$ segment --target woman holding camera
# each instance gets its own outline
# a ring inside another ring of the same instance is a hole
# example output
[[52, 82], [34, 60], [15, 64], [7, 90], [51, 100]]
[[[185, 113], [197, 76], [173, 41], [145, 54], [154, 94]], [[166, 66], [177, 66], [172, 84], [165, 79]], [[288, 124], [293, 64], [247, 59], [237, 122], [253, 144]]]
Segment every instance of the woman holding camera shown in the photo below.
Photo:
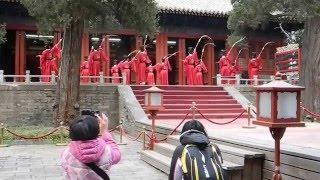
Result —
[[67, 149], [63, 152], [61, 156], [62, 166], [65, 171], [66, 179], [74, 180], [79, 179], [90, 180], [101, 179], [109, 179], [107, 172], [111, 167], [113, 165], [119, 162], [121, 158], [121, 154], [118, 146], [108, 131], [107, 122], [108, 124], [108, 119], [105, 114], [102, 113], [101, 115], [83, 115], [77, 118], [71, 123], [70, 128], [70, 134], [69, 134], [71, 141], [69, 144]]

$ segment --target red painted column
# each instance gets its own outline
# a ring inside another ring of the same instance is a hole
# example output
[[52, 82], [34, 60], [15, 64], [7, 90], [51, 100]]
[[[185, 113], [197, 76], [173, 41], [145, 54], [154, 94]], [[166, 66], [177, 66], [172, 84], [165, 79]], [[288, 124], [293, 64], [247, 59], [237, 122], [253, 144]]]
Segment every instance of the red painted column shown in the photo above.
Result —
[[61, 38], [62, 37], [62, 33], [59, 31], [55, 31], [54, 34], [53, 45], [57, 44]]
[[179, 71], [178, 70], [179, 74], [178, 76], [179, 78], [179, 85], [185, 85], [186, 82], [185, 78], [185, 74], [183, 64], [183, 60], [184, 60], [186, 56], [185, 39], [182, 38], [178, 40], [178, 52], [179, 50], [178, 57], [178, 61], [179, 61], [178, 65]]
[[204, 55], [204, 59], [203, 60], [206, 66], [208, 71], [207, 74], [204, 74], [204, 84], [212, 85], [213, 80], [212, 79], [214, 72], [213, 72], [215, 68], [214, 65], [215, 65], [214, 60], [214, 47], [212, 46], [206, 46]]
[[18, 75], [24, 75], [26, 70], [26, 57], [25, 50], [26, 52], [25, 45], [25, 32], [23, 31], [16, 31], [15, 48], [15, 74]]
[[[160, 33], [156, 36], [156, 63], [157, 63], [161, 62], [161, 60], [164, 56], [168, 55], [168, 43], [167, 45], [168, 38], [166, 34]], [[157, 84], [159, 84], [159, 78], [157, 78]]]
[[[107, 62], [103, 62], [103, 71], [105, 76], [110, 76], [110, 63], [111, 59], [106, 63]], [[110, 49], [109, 36], [106, 36], [105, 41], [105, 47], [106, 47], [105, 49], [107, 57], [111, 58], [110, 57]]]
[[84, 32], [82, 36], [82, 40], [81, 53], [81, 61], [85, 60], [84, 59], [84, 57], [89, 55], [89, 50], [90, 52], [89, 47], [89, 34], [88, 32]]
[[[141, 49], [140, 48], [143, 44], [143, 38], [140, 36], [135, 36], [135, 40], [134, 44], [131, 49], [131, 51], [137, 50]], [[131, 83], [135, 83], [136, 81], [136, 73], [132, 71], [131, 76]]]
[[156, 63], [161, 62], [161, 60], [164, 56], [168, 55], [168, 47], [167, 43], [168, 39], [167, 35], [162, 33], [159, 33], [156, 37]]

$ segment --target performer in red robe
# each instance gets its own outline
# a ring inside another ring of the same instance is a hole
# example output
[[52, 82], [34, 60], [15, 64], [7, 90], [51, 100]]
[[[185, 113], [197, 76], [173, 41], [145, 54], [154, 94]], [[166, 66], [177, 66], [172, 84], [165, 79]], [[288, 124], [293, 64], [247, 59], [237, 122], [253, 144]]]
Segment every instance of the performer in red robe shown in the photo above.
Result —
[[120, 78], [119, 73], [119, 67], [116, 63], [112, 66], [111, 70], [111, 74], [113, 78], [112, 80], [112, 84], [113, 83], [117, 84], [120, 83], [120, 79], [119, 76]]
[[157, 72], [157, 79], [158, 77], [160, 81], [160, 85], [169, 85], [168, 73], [172, 70], [172, 68], [170, 64], [169, 59], [173, 56], [174, 56], [179, 52], [176, 52], [174, 53], [164, 57], [163, 59], [162, 57], [162, 62], [157, 64], [156, 66]]
[[146, 80], [146, 66], [151, 62], [147, 54], [147, 50], [146, 50], [145, 46], [141, 46], [140, 49], [140, 51], [138, 51], [134, 58], [133, 58], [136, 64], [137, 78], [137, 83], [140, 84], [145, 84]]
[[122, 77], [124, 77], [125, 75], [126, 79], [126, 83], [127, 85], [131, 83], [131, 68], [133, 67], [133, 63], [132, 59], [131, 61], [129, 61], [129, 57], [127, 55], [126, 57], [125, 55], [124, 60], [121, 61], [118, 65], [118, 66], [121, 71]]
[[249, 79], [253, 79], [255, 75], [258, 75], [259, 70], [263, 69], [262, 68], [262, 63], [261, 54], [257, 56], [255, 52], [252, 53], [252, 57], [249, 61], [247, 66]]
[[[84, 61], [81, 62], [80, 71], [80, 76], [90, 76], [89, 67], [88, 57], [86, 55], [84, 58]], [[90, 78], [88, 77], [81, 77], [81, 83], [88, 83], [90, 82]]]
[[60, 47], [61, 47], [61, 45], [62, 39], [60, 39], [58, 43], [54, 45], [54, 46], [51, 50], [53, 57], [53, 59], [51, 59], [50, 66], [50, 71], [55, 73], [55, 75], [58, 75], [59, 69], [59, 62], [61, 58], [61, 51], [62, 51]]
[[230, 70], [231, 62], [230, 57], [231, 59], [230, 54], [230, 50], [229, 52], [226, 56], [225, 54], [225, 50], [221, 50], [221, 57], [218, 63], [219, 63], [219, 74], [222, 76], [229, 76], [231, 75]]
[[[41, 54], [41, 55], [36, 56], [40, 58], [40, 65], [41, 75], [43, 75], [50, 76], [52, 71], [55, 71], [56, 76], [58, 73], [58, 61], [61, 57], [61, 51], [59, 46], [60, 46], [62, 40], [61, 40], [52, 48], [51, 49], [48, 45], [48, 48], [44, 50]], [[48, 82], [50, 81], [50, 77], [44, 77], [40, 79], [43, 82]]]
[[188, 51], [189, 51], [189, 55], [183, 60], [184, 68], [185, 73], [186, 71], [187, 84], [189, 85], [193, 85], [194, 83], [194, 68], [199, 62], [198, 56], [195, 48], [193, 51], [192, 48], [189, 48]]
[[203, 73], [207, 73], [208, 71], [204, 63], [203, 62], [202, 60], [195, 68], [194, 70], [195, 72], [194, 85], [203, 85]]
[[[99, 73], [103, 71], [102, 66], [104, 61], [106, 64], [109, 60], [109, 58], [107, 55], [105, 51], [106, 51], [105, 42], [105, 38], [103, 38], [103, 39], [98, 49], [99, 50], [96, 50], [92, 47], [91, 51], [89, 55], [89, 67], [90, 75], [93, 76], [99, 76]], [[97, 82], [98, 80], [99, 79], [95, 78], [94, 77], [93, 82]]]
[[154, 76], [155, 78], [154, 74], [155, 66], [151, 66], [153, 65], [151, 63], [147, 68], [146, 73], [147, 71], [147, 84], [150, 85], [155, 85], [155, 80]]

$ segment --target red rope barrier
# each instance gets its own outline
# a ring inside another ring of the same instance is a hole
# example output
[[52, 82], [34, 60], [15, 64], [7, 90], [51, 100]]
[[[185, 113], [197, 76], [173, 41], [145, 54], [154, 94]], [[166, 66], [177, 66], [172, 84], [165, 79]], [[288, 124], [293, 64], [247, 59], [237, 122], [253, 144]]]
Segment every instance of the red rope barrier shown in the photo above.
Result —
[[119, 125], [114, 128], [109, 130], [110, 133], [116, 130], [121, 126]]
[[129, 140], [133, 141], [137, 141], [141, 136], [144, 132], [140, 132], [140, 134], [135, 138], [131, 138], [127, 133], [123, 131], [125, 135], [126, 135]]
[[317, 114], [311, 111], [305, 107], [301, 105], [302, 110], [303, 110], [308, 114], [315, 118], [320, 118], [320, 114]]
[[6, 128], [5, 129], [6, 131], [14, 136], [15, 136], [22, 139], [30, 139], [32, 140], [41, 139], [50, 135], [54, 133], [60, 129], [58, 128], [56, 128], [49, 132], [43, 135], [38, 136], [34, 137], [29, 137], [22, 135], [20, 135]]
[[211, 123], [218, 125], [224, 125], [229, 124], [235, 121], [240, 117], [247, 111], [245, 110], [244, 110], [237, 116], [232, 120], [227, 122], [219, 123], [220, 122], [215, 122], [207, 118], [197, 109], [197, 111], [203, 118]]
[[190, 110], [185, 116], [183, 120], [178, 124], [172, 132], [165, 136], [165, 138], [158, 140], [155, 141], [157, 142], [161, 142], [167, 140], [169, 136], [173, 134], [182, 124], [187, 118], [190, 113]]

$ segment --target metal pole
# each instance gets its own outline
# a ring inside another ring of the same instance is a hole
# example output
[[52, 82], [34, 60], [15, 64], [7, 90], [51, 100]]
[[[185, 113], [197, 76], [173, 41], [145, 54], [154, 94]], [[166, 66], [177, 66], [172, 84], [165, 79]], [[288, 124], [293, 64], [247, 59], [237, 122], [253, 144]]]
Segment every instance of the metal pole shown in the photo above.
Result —
[[256, 128], [256, 127], [251, 125], [251, 103], [249, 103], [247, 107], [247, 114], [248, 112], [247, 121], [247, 125], [241, 127], [246, 128]]
[[274, 158], [275, 156], [274, 163], [274, 172], [272, 178], [272, 180], [281, 180], [280, 167], [280, 141], [283, 136], [285, 132], [286, 128], [271, 128], [269, 129], [270, 131], [272, 136], [275, 141], [275, 151]]
[[4, 125], [2, 122], [0, 125], [0, 148], [2, 147], [6, 147], [9, 145], [5, 144], [4, 143]]
[[146, 148], [146, 128], [147, 127], [143, 126], [143, 145], [142, 150], [144, 151]]
[[57, 146], [66, 146], [67, 144], [63, 142], [63, 124], [64, 124], [62, 120], [60, 123], [59, 132], [61, 133], [59, 134], [60, 138], [60, 142], [55, 145]]
[[152, 120], [152, 130], [150, 144], [150, 149], [152, 150], [154, 149], [154, 145], [156, 141], [156, 137], [155, 132], [156, 134], [155, 124], [155, 120], [157, 113], [155, 110], [151, 110], [153, 111], [150, 111]]
[[196, 108], [196, 103], [194, 102], [192, 102], [192, 108], [191, 106], [192, 112], [192, 119], [195, 120]]

